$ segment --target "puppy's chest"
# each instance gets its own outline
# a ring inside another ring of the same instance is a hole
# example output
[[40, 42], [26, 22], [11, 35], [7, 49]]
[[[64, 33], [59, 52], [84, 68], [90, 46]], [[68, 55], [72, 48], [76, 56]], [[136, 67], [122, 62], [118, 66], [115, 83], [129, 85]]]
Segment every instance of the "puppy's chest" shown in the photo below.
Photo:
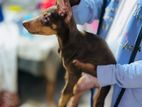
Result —
[[62, 57], [62, 58], [65, 64], [69, 64], [75, 59], [79, 56], [79, 49], [77, 47], [73, 46], [69, 46], [67, 47], [62, 50], [62, 55], [61, 53]]
[[[66, 63], [68, 66], [71, 62], [72, 63], [73, 60], [76, 59], [81, 60], [79, 61], [84, 61], [88, 59], [90, 57], [91, 58], [93, 57], [89, 55], [91, 55], [91, 53], [88, 48], [88, 46], [81, 46], [78, 44], [79, 45], [74, 44], [76, 45], [71, 45], [67, 47], [62, 50], [62, 57], [66, 66]], [[94, 55], [94, 52], [93, 53]]]

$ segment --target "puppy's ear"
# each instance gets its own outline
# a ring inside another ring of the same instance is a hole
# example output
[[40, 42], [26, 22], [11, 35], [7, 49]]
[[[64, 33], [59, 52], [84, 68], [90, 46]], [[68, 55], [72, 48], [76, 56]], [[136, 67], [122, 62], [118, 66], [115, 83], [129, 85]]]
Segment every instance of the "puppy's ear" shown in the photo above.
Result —
[[64, 18], [65, 16], [65, 22], [68, 23], [69, 23], [72, 17], [72, 9], [70, 5], [69, 0], [57, 0], [58, 11], [59, 15], [63, 16]]

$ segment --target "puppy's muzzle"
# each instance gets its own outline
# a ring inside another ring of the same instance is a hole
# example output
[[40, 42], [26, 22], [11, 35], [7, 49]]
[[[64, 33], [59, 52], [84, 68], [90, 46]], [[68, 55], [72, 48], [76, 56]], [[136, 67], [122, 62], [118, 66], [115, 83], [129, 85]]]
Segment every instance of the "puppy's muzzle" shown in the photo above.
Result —
[[23, 26], [27, 29], [31, 28], [30, 27], [30, 23], [28, 22], [23, 22]]

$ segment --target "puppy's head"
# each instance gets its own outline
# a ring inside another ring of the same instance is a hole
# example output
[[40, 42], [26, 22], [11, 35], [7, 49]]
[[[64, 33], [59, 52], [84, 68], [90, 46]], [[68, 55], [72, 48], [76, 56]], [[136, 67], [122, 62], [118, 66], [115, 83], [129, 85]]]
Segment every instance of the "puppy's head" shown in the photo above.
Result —
[[23, 24], [24, 26], [30, 33], [35, 34], [47, 35], [58, 34], [58, 33], [61, 29], [65, 29], [66, 26], [67, 28], [69, 24], [73, 22], [71, 22], [72, 17], [72, 13], [71, 8], [69, 4], [66, 4], [69, 2], [64, 2], [67, 0], [62, 0], [62, 2], [57, 2], [57, 5], [50, 8], [49, 8], [43, 12], [38, 17], [28, 21], [25, 21]]
[[23, 24], [24, 26], [30, 33], [35, 34], [48, 35], [57, 34], [57, 30], [59, 25], [58, 25], [60, 21], [58, 21], [62, 19], [62, 17], [58, 14], [57, 9], [57, 7], [55, 6], [51, 8], [46, 10], [40, 14], [41, 15], [37, 17], [28, 21], [25, 21]]

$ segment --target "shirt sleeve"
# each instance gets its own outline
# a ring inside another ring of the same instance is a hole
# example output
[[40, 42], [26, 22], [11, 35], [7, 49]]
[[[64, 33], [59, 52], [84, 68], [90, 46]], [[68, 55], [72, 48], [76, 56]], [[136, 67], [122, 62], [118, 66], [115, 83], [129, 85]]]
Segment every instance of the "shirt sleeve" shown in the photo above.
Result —
[[72, 7], [73, 9], [73, 15], [76, 22], [78, 24], [90, 23], [91, 22], [95, 19], [97, 19], [101, 16], [100, 15], [103, 3], [103, 0], [81, 0], [79, 4], [79, 5], [74, 6]]
[[120, 65], [120, 64], [113, 65], [99, 66], [97, 68], [97, 77], [99, 82], [102, 87], [104, 86], [117, 84], [119, 86], [123, 88], [142, 88], [142, 59], [141, 61], [137, 61], [133, 63], [129, 64]]

